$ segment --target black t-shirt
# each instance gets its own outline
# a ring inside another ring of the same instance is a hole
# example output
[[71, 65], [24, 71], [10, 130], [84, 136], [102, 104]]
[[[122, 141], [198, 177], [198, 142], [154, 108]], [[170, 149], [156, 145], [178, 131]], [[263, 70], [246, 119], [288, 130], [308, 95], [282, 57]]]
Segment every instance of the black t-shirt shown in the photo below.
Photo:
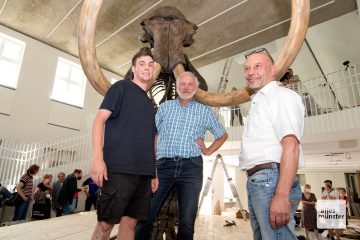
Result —
[[133, 82], [128, 80], [123, 80], [117, 82], [110, 87], [99, 109], [106, 109], [112, 112], [105, 124], [104, 143], [103, 150], [104, 158], [107, 168], [108, 174], [121, 173], [142, 175], [155, 176], [155, 164], [154, 139], [156, 131], [155, 120], [155, 114], [152, 103], [146, 92]]
[[46, 190], [50, 190], [50, 188], [46, 186], [45, 186], [43, 182], [39, 183], [37, 186], [40, 190], [41, 191], [45, 192]]

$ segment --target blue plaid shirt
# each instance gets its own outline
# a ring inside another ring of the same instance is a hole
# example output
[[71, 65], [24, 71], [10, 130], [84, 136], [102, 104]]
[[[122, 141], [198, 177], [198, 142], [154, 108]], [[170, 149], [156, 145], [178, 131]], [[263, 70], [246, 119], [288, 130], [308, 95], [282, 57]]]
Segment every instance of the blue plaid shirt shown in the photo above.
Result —
[[181, 157], [186, 158], [200, 156], [202, 153], [196, 142], [198, 138], [204, 139], [206, 130], [208, 130], [214, 135], [215, 139], [220, 138], [225, 132], [225, 130], [216, 117], [213, 111], [207, 106], [197, 102], [193, 101], [182, 107], [178, 99], [173, 100], [169, 100], [160, 105], [156, 115], [156, 126], [158, 131], [157, 148], [157, 160], [166, 157]]

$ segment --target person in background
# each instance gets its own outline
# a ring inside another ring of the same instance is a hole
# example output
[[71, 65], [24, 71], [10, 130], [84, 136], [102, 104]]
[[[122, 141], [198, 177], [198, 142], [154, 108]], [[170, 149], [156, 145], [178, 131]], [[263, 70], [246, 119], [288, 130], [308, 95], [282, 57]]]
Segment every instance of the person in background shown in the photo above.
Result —
[[75, 211], [77, 199], [75, 197], [78, 192], [83, 191], [77, 187], [77, 181], [82, 179], [82, 170], [78, 169], [75, 169], [73, 173], [68, 175], [64, 181], [59, 194], [58, 201], [58, 202], [61, 206], [63, 210], [63, 213], [72, 213]]
[[304, 192], [302, 194], [302, 205], [301, 220], [301, 224], [304, 229], [306, 239], [310, 239], [309, 234], [309, 230], [314, 230], [315, 238], [317, 240], [318, 240], [317, 218], [317, 213], [315, 208], [317, 200], [315, 194], [311, 192], [311, 187], [309, 184], [305, 184], [304, 188]]
[[52, 188], [52, 208], [54, 212], [55, 210], [56, 216], [57, 217], [62, 216], [63, 211], [61, 206], [58, 202], [58, 200], [61, 188], [63, 183], [65, 179], [65, 173], [63, 172], [59, 172], [57, 178], [58, 176], [58, 181], [54, 182]]
[[50, 174], [45, 174], [43, 177], [42, 182], [39, 183], [36, 188], [34, 192], [34, 199], [35, 201], [33, 205], [32, 216], [33, 219], [46, 219], [50, 218], [51, 214], [51, 192], [52, 190], [51, 185], [52, 175]]
[[[235, 116], [237, 116], [239, 121], [240, 126], [241, 126], [245, 125], [243, 123], [243, 118], [241, 112], [240, 105], [235, 105], [230, 107], [231, 113], [230, 111], [231, 117], [230, 122], [231, 126], [235, 126], [234, 125]], [[238, 88], [233, 87], [231, 91], [236, 91], [237, 89]]]
[[251, 106], [245, 124], [241, 143], [240, 168], [247, 173], [247, 183], [248, 203], [251, 226], [253, 231], [254, 240], [268, 239], [272, 240], [279, 239], [291, 240], [296, 239], [294, 214], [301, 199], [301, 190], [300, 183], [296, 175], [298, 168], [304, 167], [304, 159], [300, 143], [304, 127], [305, 109], [300, 96], [294, 91], [278, 85], [275, 78], [277, 71], [272, 57], [264, 47], [245, 54], [244, 73], [244, 78], [247, 84], [255, 93], [251, 98]]
[[348, 207], [349, 203], [349, 199], [347, 195], [346, 194], [346, 189], [344, 188], [339, 188], [339, 200], [345, 200], [346, 208], [346, 225], [348, 225], [349, 209]]
[[11, 197], [12, 195], [12, 194], [4, 185], [3, 187], [0, 183], [0, 194], [2, 198], [3, 199], [7, 199]]
[[[332, 187], [332, 181], [330, 180], [326, 180], [324, 181], [325, 189], [322, 194], [322, 199], [327, 200], [338, 200], [339, 198], [339, 191]], [[340, 233], [339, 229], [328, 229], [329, 235], [331, 240], [334, 240], [336, 235], [336, 239], [340, 239]]]
[[[97, 196], [98, 190], [99, 188], [93, 181], [91, 177], [89, 177], [82, 183], [82, 187], [83, 187], [85, 192], [87, 196], [85, 203], [85, 211], [90, 211], [92, 204], [96, 210]], [[86, 191], [85, 187], [88, 186], [88, 188]]]
[[[176, 81], [176, 90], [179, 97], [174, 100], [168, 100], [160, 105], [156, 114], [156, 125], [158, 132], [156, 150], [157, 160], [156, 164], [157, 170], [157, 181], [154, 181], [153, 190], [159, 187], [151, 201], [150, 211], [147, 221], [139, 221], [136, 228], [135, 239], [142, 240], [151, 240], [153, 223], [160, 210], [162, 205], [175, 187], [178, 193], [179, 223], [177, 235], [177, 239], [181, 240], [184, 239], [189, 240], [193, 239], [195, 221], [198, 208], [198, 203], [203, 181], [203, 160], [202, 155], [210, 155], [219, 149], [226, 140], [228, 136], [225, 130], [216, 117], [211, 108], [198, 102], [194, 98], [195, 94], [199, 86], [199, 81], [193, 73], [189, 72], [185, 72], [180, 74]], [[213, 134], [214, 140], [208, 148], [204, 143], [205, 134], [208, 129]]]
[[23, 220], [25, 220], [29, 206], [30, 201], [31, 201], [33, 190], [33, 176], [34, 176], [38, 173], [40, 168], [38, 165], [34, 164], [28, 168], [26, 172], [20, 179], [16, 186], [16, 189], [18, 193], [23, 199], [24, 201], [20, 204], [16, 206], [15, 205], [15, 210], [14, 215], [12, 221]]

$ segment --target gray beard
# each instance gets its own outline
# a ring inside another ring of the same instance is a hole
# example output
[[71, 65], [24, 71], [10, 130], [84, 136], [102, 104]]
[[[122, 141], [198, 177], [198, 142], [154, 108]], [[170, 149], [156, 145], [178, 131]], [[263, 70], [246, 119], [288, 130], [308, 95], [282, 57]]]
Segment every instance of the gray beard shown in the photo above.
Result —
[[177, 92], [180, 98], [180, 99], [185, 100], [189, 100], [193, 98], [195, 96], [196, 92], [195, 90], [193, 93], [188, 93], [184, 94]]

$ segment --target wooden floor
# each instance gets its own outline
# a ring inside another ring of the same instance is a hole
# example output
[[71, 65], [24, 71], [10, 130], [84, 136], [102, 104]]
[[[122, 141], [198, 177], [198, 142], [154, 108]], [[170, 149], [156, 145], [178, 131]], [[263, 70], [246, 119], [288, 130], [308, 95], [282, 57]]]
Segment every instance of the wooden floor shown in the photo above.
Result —
[[32, 221], [24, 223], [3, 227], [0, 228], [0, 240], [10, 240], [14, 239], [19, 240], [23, 240], [27, 239], [34, 240], [53, 240], [57, 239], [66, 240], [80, 240], [91, 239], [92, 232], [95, 226], [96, 222], [96, 212], [93, 211], [89, 212], [83, 212], [71, 215], [48, 219], [46, 220]]
[[[195, 237], [194, 235], [195, 240], [232, 240], [237, 239], [248, 240], [252, 239], [252, 233], [250, 225], [249, 220], [245, 221], [241, 219], [236, 219], [238, 218], [228, 216], [228, 217], [213, 215], [202, 215], [197, 218], [196, 222], [195, 231]], [[234, 226], [224, 227], [226, 220], [229, 222], [235, 221], [236, 225]]]
[[[96, 223], [96, 213], [91, 211], [55, 218], [45, 220], [35, 221], [2, 227], [0, 229], [0, 239], [3, 240], [55, 240], [81, 240], [90, 239], [91, 235]], [[221, 240], [240, 239], [244, 240], [251, 239], [252, 235], [249, 223], [242, 220], [230, 217], [212, 216], [198, 216], [196, 223], [195, 234], [195, 240]], [[224, 227], [225, 220], [231, 221], [235, 221], [236, 226]], [[112, 235], [116, 235], [116, 226], [113, 230]]]
[[[94, 210], [90, 212], [84, 212], [56, 218], [52, 218], [47, 220], [35, 221], [8, 226], [0, 227], [0, 239], [3, 240], [57, 240], [86, 240], [90, 239], [96, 223], [96, 214]], [[195, 232], [195, 240], [230, 240], [237, 239], [248, 240], [252, 239], [252, 233], [249, 220], [247, 221], [230, 216], [199, 215], [196, 221]], [[224, 227], [226, 220], [230, 222], [234, 221], [237, 226]], [[116, 235], [117, 227], [115, 227], [112, 232], [112, 236]], [[297, 233], [302, 235], [302, 229], [298, 228]]]

